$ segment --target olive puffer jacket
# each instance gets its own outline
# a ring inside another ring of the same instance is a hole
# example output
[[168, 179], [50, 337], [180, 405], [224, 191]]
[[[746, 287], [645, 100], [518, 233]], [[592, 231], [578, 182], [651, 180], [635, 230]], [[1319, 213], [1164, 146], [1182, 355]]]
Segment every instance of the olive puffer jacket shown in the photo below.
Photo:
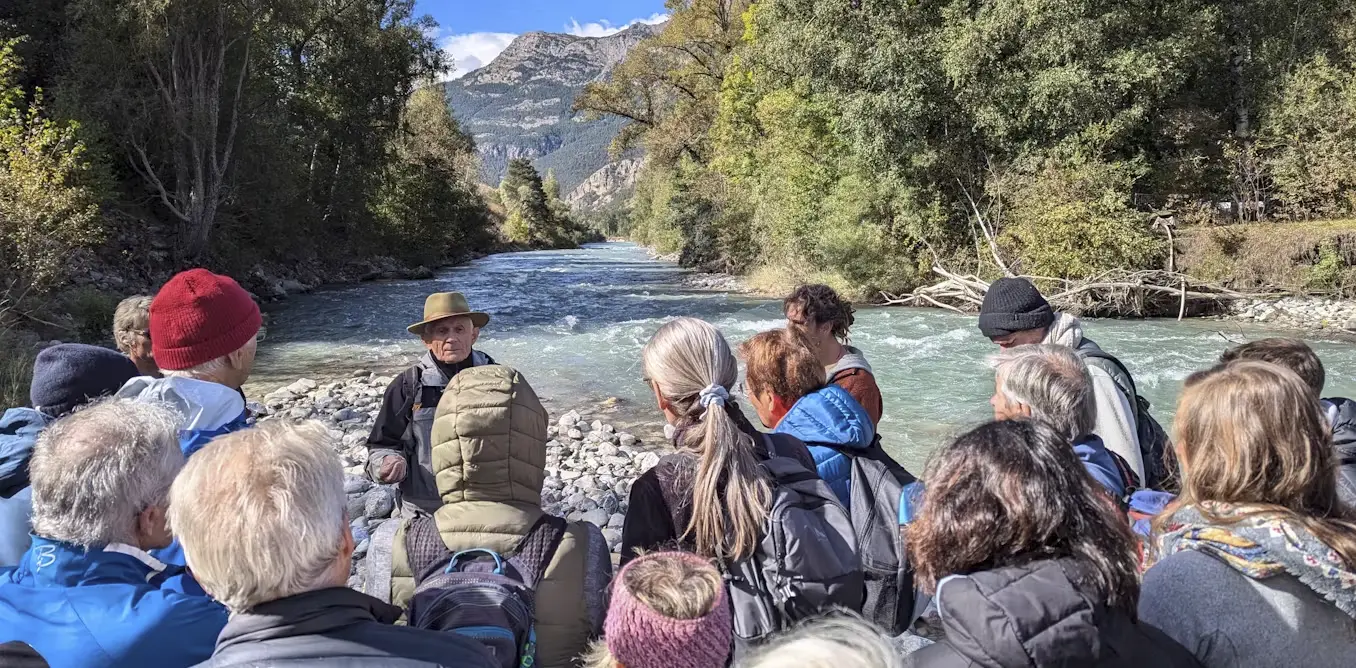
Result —
[[[443, 504], [433, 515], [444, 543], [451, 552], [484, 547], [510, 558], [518, 544], [542, 515], [541, 496], [546, 464], [547, 413], [523, 376], [509, 367], [492, 365], [463, 370], [451, 380], [438, 406], [432, 430], [432, 466]], [[570, 665], [601, 632], [612, 565], [607, 544], [597, 526], [581, 522], [570, 524], [536, 591], [537, 664], [546, 668]], [[396, 534], [392, 552], [391, 602], [406, 608], [414, 590], [414, 578], [406, 557], [403, 526]]]

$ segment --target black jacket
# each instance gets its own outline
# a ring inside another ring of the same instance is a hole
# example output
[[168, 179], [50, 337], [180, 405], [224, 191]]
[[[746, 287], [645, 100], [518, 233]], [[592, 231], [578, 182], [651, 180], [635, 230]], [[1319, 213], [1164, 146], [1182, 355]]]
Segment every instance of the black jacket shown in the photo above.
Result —
[[348, 588], [334, 587], [305, 593], [266, 603], [245, 614], [233, 615], [219, 636], [213, 656], [198, 668], [297, 666], [432, 668], [493, 668], [497, 666], [485, 648], [475, 641], [453, 634], [393, 625], [402, 612], [399, 608]]
[[1332, 434], [1338, 462], [1338, 490], [1340, 498], [1349, 506], [1356, 508], [1356, 402], [1345, 398], [1331, 398], [1325, 400], [1325, 408], [1332, 427]]
[[1093, 603], [1076, 585], [1069, 572], [1079, 566], [1071, 560], [1047, 560], [1016, 567], [1007, 567], [944, 580], [940, 585], [937, 602], [946, 639], [906, 657], [906, 665], [918, 668], [954, 668], [973, 667], [996, 668], [1096, 667], [1119, 668], [1198, 668], [1195, 657], [1156, 628], [1134, 621], [1128, 614]]

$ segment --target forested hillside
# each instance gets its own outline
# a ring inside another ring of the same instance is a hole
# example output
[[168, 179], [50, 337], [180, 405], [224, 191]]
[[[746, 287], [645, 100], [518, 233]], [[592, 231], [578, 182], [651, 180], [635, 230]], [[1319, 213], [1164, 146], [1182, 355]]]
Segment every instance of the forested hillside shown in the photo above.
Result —
[[[614, 150], [642, 146], [648, 155], [629, 214], [629, 234], [697, 265], [778, 278], [818, 278], [869, 296], [931, 283], [934, 263], [981, 275], [996, 273], [996, 253], [1030, 275], [1084, 279], [1113, 268], [1157, 268], [1168, 262], [1172, 234], [1193, 236], [1195, 247], [1211, 247], [1225, 275], [1246, 241], [1229, 223], [1352, 217], [1356, 204], [1356, 7], [1347, 0], [1074, 0], [1060, 3], [1013, 0], [672, 0], [667, 30], [639, 45], [605, 83], [591, 86], [575, 105], [597, 116], [628, 119]], [[1304, 236], [1271, 245], [1272, 262], [1311, 262], [1322, 289], [1349, 289], [1354, 248], [1348, 224], [1346, 238]], [[1288, 238], [1282, 227], [1263, 226], [1270, 240]], [[997, 253], [987, 247], [985, 229], [994, 232]]]
[[0, 310], [21, 319], [73, 281], [99, 287], [148, 286], [178, 267], [203, 265], [231, 272], [257, 292], [266, 274], [313, 284], [337, 279], [351, 270], [348, 263], [383, 256], [405, 263], [435, 265], [489, 246], [489, 210], [477, 192], [478, 167], [472, 140], [456, 124], [433, 82], [442, 74], [444, 56], [432, 40], [433, 20], [414, 15], [414, 0], [17, 0], [0, 7], [0, 280]]

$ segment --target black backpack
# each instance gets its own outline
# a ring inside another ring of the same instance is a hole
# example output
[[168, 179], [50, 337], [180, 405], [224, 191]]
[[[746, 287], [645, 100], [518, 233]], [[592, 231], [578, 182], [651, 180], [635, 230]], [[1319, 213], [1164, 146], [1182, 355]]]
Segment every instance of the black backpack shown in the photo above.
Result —
[[[1130, 398], [1135, 415], [1139, 445], [1144, 467], [1145, 480], [1139, 481], [1142, 488], [1171, 491], [1175, 480], [1171, 440], [1166, 431], [1150, 412], [1151, 403], [1137, 392], [1133, 378], [1129, 371], [1119, 359], [1099, 349], [1078, 350], [1083, 359], [1094, 362], [1098, 360], [1110, 363], [1121, 373], [1112, 375], [1118, 386]], [[1133, 482], [1127, 478], [1127, 484]]]
[[901, 506], [903, 489], [918, 480], [884, 451], [878, 435], [869, 449], [863, 450], [825, 445], [847, 457], [851, 463], [850, 502], [849, 512], [864, 573], [866, 592], [862, 615], [895, 636], [908, 628], [915, 617], [915, 599], [913, 569], [908, 561], [900, 530]]
[[530, 668], [536, 663], [535, 590], [556, 551], [567, 528], [565, 520], [544, 513], [518, 545], [513, 556], [507, 559], [489, 549], [466, 550], [453, 554], [445, 547], [432, 516], [421, 516], [412, 521], [405, 536], [408, 559], [415, 576], [416, 588], [409, 607], [408, 619], [411, 627], [452, 632], [480, 641], [492, 654], [501, 668]]
[[862, 569], [857, 553], [851, 518], [834, 493], [815, 471], [806, 468], [799, 460], [776, 454], [775, 439], [765, 437], [770, 458], [760, 463], [772, 482], [772, 503], [760, 542], [752, 555], [722, 566], [731, 606], [737, 656], [771, 634], [792, 628], [796, 623], [839, 607], [860, 611], [864, 594]]

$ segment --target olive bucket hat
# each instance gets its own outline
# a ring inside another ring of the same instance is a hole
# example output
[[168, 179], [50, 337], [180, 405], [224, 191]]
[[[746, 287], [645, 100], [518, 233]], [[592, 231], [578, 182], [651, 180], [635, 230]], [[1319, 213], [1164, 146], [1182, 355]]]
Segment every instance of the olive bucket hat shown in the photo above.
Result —
[[480, 329], [489, 323], [490, 318], [488, 314], [471, 310], [464, 295], [458, 292], [434, 293], [426, 299], [423, 314], [423, 320], [408, 327], [410, 333], [421, 335], [426, 325], [438, 320], [459, 316], [469, 316], [474, 326]]

